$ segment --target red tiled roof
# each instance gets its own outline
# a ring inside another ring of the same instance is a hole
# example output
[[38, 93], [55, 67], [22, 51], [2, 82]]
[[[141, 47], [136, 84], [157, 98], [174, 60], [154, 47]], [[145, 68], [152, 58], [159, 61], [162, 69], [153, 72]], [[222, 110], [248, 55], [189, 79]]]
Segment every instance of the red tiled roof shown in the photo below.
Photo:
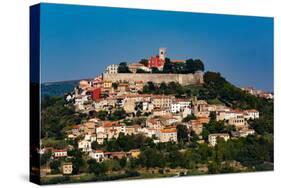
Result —
[[81, 125], [74, 125], [73, 124], [72, 129], [79, 129]]
[[176, 128], [170, 128], [168, 129], [161, 129], [160, 132], [163, 133], [173, 133], [177, 132]]
[[54, 149], [53, 152], [66, 152], [68, 150], [62, 149]]
[[103, 153], [105, 151], [101, 150], [95, 150], [96, 153]]

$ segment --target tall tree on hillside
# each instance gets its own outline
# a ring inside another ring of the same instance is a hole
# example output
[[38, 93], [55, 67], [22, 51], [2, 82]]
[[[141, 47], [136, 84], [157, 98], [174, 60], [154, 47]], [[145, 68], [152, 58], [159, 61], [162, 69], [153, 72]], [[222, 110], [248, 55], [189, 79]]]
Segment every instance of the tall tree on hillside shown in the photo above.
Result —
[[163, 72], [166, 73], [173, 73], [173, 66], [174, 66], [172, 62], [171, 62], [169, 58], [165, 58], [165, 62], [163, 68]]
[[189, 138], [189, 133], [187, 127], [187, 126], [180, 124], [178, 125], [177, 126], [177, 136], [180, 141], [186, 142], [189, 140], [188, 136]]
[[204, 71], [205, 69], [203, 62], [199, 59], [195, 59], [194, 61], [195, 71]]
[[195, 73], [197, 71], [204, 71], [205, 67], [204, 69], [204, 65], [202, 61], [198, 59], [192, 60], [194, 59], [189, 59], [187, 60], [186, 61], [186, 67], [185, 65], [186, 69], [185, 72], [188, 73]]
[[118, 67], [118, 73], [131, 73], [131, 72], [128, 67], [126, 62], [121, 62]]

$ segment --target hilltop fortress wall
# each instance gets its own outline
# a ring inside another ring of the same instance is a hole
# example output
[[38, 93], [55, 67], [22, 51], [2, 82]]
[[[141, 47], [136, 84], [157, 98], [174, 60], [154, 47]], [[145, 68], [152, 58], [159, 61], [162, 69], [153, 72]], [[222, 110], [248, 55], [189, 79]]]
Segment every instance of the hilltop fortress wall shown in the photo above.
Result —
[[193, 74], [165, 74], [145, 73], [120, 73], [114, 74], [104, 73], [103, 76], [103, 80], [106, 81], [118, 82], [123, 81], [139, 81], [148, 82], [150, 81], [156, 83], [160, 83], [164, 82], [166, 83], [173, 82], [177, 82], [182, 85], [198, 84], [202, 84], [203, 82], [203, 72], [197, 72]]

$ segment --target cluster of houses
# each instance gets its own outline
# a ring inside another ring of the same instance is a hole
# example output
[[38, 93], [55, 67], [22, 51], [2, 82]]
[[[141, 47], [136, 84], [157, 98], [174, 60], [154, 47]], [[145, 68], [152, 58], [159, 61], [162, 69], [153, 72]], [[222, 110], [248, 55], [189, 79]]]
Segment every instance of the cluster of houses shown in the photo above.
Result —
[[[226, 124], [234, 126], [236, 131], [232, 132], [230, 136], [228, 133], [216, 133], [208, 135], [208, 142], [210, 146], [215, 146], [219, 137], [226, 141], [232, 137], [245, 137], [256, 132], [248, 125], [248, 119], [259, 119], [259, 112], [254, 109], [247, 110], [233, 109], [221, 104], [209, 104], [204, 100], [197, 100], [196, 97], [179, 99], [172, 95], [140, 94], [143, 88], [146, 83], [141, 81], [135, 82], [118, 82], [104, 81], [101, 75], [92, 80], [81, 80], [78, 86], [74, 88], [74, 92], [66, 96], [66, 102], [72, 102], [77, 111], [85, 113], [105, 111], [108, 112], [113, 112], [118, 109], [122, 108], [126, 113], [125, 119], [130, 120], [140, 116], [145, 118], [145, 122], [141, 124], [135, 124], [129, 125], [124, 122], [124, 119], [117, 121], [102, 120], [98, 118], [92, 118], [78, 125], [73, 125], [66, 131], [67, 139], [78, 141], [78, 148], [87, 156], [99, 162], [109, 159], [128, 157], [137, 158], [140, 154], [140, 150], [136, 149], [126, 152], [122, 151], [114, 152], [110, 152], [96, 149], [92, 147], [94, 142], [100, 145], [104, 144], [106, 140], [117, 139], [121, 134], [126, 135], [141, 135], [153, 139], [154, 143], [178, 142], [178, 138], [177, 125], [180, 124], [186, 126], [189, 135], [192, 130], [203, 142], [202, 135], [204, 124], [208, 124], [211, 118], [211, 113], [215, 115], [216, 121], [222, 121]], [[151, 57], [148, 62], [147, 66], [140, 64], [130, 64], [129, 68], [132, 73], [139, 69], [150, 71], [152, 67], [163, 68], [165, 58], [166, 50], [162, 48], [159, 51], [159, 56]], [[69, 145], [66, 149], [41, 148], [41, 153], [51, 152], [53, 159], [68, 158], [68, 151], [74, 149]], [[61, 168], [63, 174], [72, 174], [73, 168], [71, 162], [64, 162]], [[106, 73], [117, 73], [118, 69], [118, 65], [111, 65], [106, 68]], [[186, 121], [187, 116], [196, 116], [192, 120]]]
[[[191, 127], [196, 134], [200, 135], [202, 132], [204, 123], [208, 123], [210, 119], [210, 112], [214, 112], [216, 116], [216, 121], [224, 121], [226, 124], [234, 126], [236, 130], [231, 136], [240, 137], [245, 137], [249, 135], [252, 135], [256, 132], [248, 125], [248, 120], [252, 119], [253, 120], [259, 118], [259, 112], [255, 109], [244, 110], [236, 109], [232, 109], [224, 105], [209, 105], [206, 101], [202, 100], [194, 101], [193, 108], [193, 114], [198, 118], [195, 120], [190, 120]], [[212, 146], [216, 145], [216, 141], [218, 137], [224, 138], [225, 142], [230, 138], [229, 134], [221, 133], [217, 133], [215, 134], [210, 134], [208, 140], [210, 145]]]
[[[213, 105], [209, 104], [204, 100], [197, 100], [196, 97], [190, 98], [179, 99], [172, 95], [139, 94], [136, 90], [141, 92], [145, 83], [140, 82], [138, 83], [131, 82], [125, 83], [112, 83], [108, 81], [103, 82], [102, 77], [97, 77], [91, 81], [82, 80], [74, 91], [74, 94], [67, 96], [66, 100], [73, 100], [77, 110], [87, 113], [91, 111], [113, 111], [120, 108], [124, 109], [128, 119], [135, 117], [138, 112], [141, 115], [146, 114], [146, 121], [145, 125], [134, 125], [130, 126], [126, 125], [120, 121], [115, 122], [109, 121], [102, 121], [96, 118], [90, 120], [86, 123], [82, 125], [75, 125], [72, 130], [72, 133], [68, 135], [69, 139], [75, 138], [81, 134], [85, 137], [78, 146], [84, 151], [90, 151], [91, 142], [95, 141], [100, 145], [107, 139], [117, 138], [121, 132], [125, 135], [140, 134], [153, 138], [155, 142], [164, 142], [173, 141], [177, 142], [177, 132], [176, 128], [177, 124], [182, 124], [186, 125], [188, 129], [194, 131], [197, 135], [201, 135], [204, 124], [210, 122], [210, 113], [215, 112], [217, 121], [223, 121], [227, 124], [234, 125], [237, 131], [232, 134], [238, 137], [241, 136], [246, 136], [250, 134], [254, 134], [254, 130], [249, 127], [248, 122], [249, 119], [255, 119], [259, 118], [259, 112], [254, 109], [247, 110], [233, 109], [224, 105]], [[190, 115], [194, 115], [197, 119], [182, 123], [183, 119]], [[214, 137], [218, 137], [217, 133], [216, 135], [210, 136], [210, 141]], [[228, 138], [222, 134], [221, 137]]]
[[[248, 122], [249, 119], [255, 119], [259, 118], [259, 113], [256, 109], [246, 110], [232, 109], [224, 105], [213, 105], [209, 104], [204, 100], [198, 100], [195, 98], [178, 99], [171, 95], [160, 95], [144, 94], [130, 93], [126, 94], [122, 93], [121, 95], [113, 96], [109, 96], [100, 100], [92, 101], [91, 105], [95, 111], [108, 110], [113, 110], [119, 108], [123, 108], [127, 114], [126, 118], [130, 119], [134, 117], [138, 111], [142, 114], [146, 113], [146, 121], [144, 125], [132, 125], [128, 126], [121, 121], [103, 121], [97, 118], [91, 119], [82, 125], [75, 125], [68, 137], [69, 139], [73, 139], [82, 134], [85, 139], [79, 142], [79, 148], [88, 152], [91, 150], [91, 142], [95, 141], [99, 144], [103, 144], [106, 139], [118, 138], [119, 134], [122, 133], [125, 135], [142, 134], [148, 137], [153, 138], [155, 143], [159, 143], [172, 141], [177, 142], [177, 131], [176, 126], [179, 124], [183, 124], [187, 126], [187, 129], [194, 131], [197, 135], [201, 135], [204, 125], [210, 121], [210, 115], [213, 111], [216, 115], [216, 121], [223, 121], [227, 124], [235, 126], [237, 131], [232, 134], [238, 137], [254, 134], [254, 130], [249, 127]], [[190, 115], [193, 115], [197, 118], [183, 123], [183, 119]], [[217, 134], [212, 136], [218, 137], [218, 134]]]
[[272, 99], [274, 98], [273, 93], [258, 89], [256, 89], [252, 87], [243, 87], [245, 88], [240, 88], [244, 91], [252, 95], [262, 98], [268, 99]]
[[[98, 162], [101, 162], [105, 160], [112, 159], [133, 158], [138, 158], [140, 154], [140, 150], [138, 149], [133, 149], [127, 152], [122, 151], [110, 152], [102, 150], [96, 149], [92, 149], [90, 140], [88, 140], [89, 136], [86, 135], [85, 138], [78, 143], [78, 148], [86, 155], [90, 158], [94, 159]], [[45, 147], [41, 148], [39, 152], [42, 156], [42, 154], [50, 153], [51, 155], [50, 159], [53, 160], [57, 160], [62, 161], [60, 166], [60, 170], [63, 175], [69, 175], [73, 174], [73, 164], [71, 161], [72, 156], [68, 155], [69, 151], [73, 150], [75, 148], [71, 145], [68, 145], [66, 148], [62, 149], [56, 149], [52, 147]], [[44, 176], [51, 173], [53, 171], [52, 170], [49, 165], [45, 165], [40, 168], [40, 172], [41, 176]], [[71, 130], [76, 132], [78, 127], [75, 127]]]
[[137, 125], [139, 124], [131, 125], [126, 125], [120, 121], [102, 121], [96, 118], [92, 119], [85, 123], [80, 125], [74, 125], [68, 132], [67, 130], [68, 135], [68, 139], [84, 138], [78, 141], [78, 148], [85, 152], [91, 152], [92, 148], [91, 146], [94, 141], [98, 144], [103, 144], [105, 140], [110, 140], [114, 138], [117, 139], [121, 133], [125, 135], [134, 135], [141, 134], [147, 137], [155, 138], [155, 142], [167, 142], [172, 141], [177, 142], [177, 133], [176, 128], [173, 124], [176, 120], [171, 117], [162, 116], [158, 118], [150, 118], [146, 120], [146, 125]]

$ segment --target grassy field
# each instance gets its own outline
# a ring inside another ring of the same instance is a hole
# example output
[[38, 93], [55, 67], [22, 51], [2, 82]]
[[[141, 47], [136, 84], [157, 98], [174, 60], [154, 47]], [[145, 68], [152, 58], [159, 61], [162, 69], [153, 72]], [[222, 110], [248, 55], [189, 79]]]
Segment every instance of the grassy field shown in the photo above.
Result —
[[55, 147], [59, 149], [59, 148], [63, 148], [67, 146], [67, 144], [65, 140], [57, 140], [53, 138], [43, 138], [42, 140], [42, 144], [45, 146], [50, 146]]

